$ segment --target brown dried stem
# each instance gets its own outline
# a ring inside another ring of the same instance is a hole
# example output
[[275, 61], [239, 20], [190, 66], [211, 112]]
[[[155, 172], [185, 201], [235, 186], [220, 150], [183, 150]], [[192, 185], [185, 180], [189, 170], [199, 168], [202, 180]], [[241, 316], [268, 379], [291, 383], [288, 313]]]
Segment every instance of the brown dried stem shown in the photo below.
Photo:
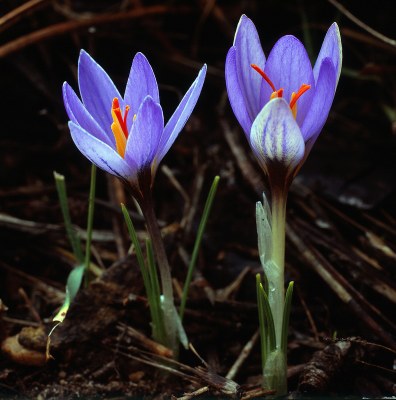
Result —
[[7, 56], [24, 48], [33, 44], [41, 42], [48, 39], [95, 25], [99, 25], [113, 23], [133, 19], [141, 18], [146, 16], [170, 13], [176, 10], [180, 13], [188, 12], [189, 8], [183, 7], [174, 8], [166, 6], [153, 6], [149, 7], [141, 8], [129, 11], [110, 14], [100, 15], [84, 20], [74, 21], [70, 21], [57, 24], [38, 30], [18, 38], [0, 47], [0, 58]]

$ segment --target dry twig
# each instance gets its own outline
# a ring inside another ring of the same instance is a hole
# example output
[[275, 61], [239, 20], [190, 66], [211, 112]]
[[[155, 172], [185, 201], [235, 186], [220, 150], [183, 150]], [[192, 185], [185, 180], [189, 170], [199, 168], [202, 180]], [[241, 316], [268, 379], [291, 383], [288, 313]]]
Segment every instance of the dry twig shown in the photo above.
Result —
[[259, 336], [259, 330], [257, 330], [250, 339], [245, 345], [237, 359], [232, 366], [228, 372], [226, 376], [227, 379], [234, 379], [238, 372], [240, 368], [249, 355], [250, 355], [251, 351], [256, 343]]
[[174, 8], [166, 6], [152, 6], [143, 8], [135, 9], [130, 11], [96, 16], [89, 19], [76, 21], [70, 21], [57, 24], [38, 30], [11, 41], [0, 47], [0, 58], [7, 56], [24, 48], [33, 44], [41, 42], [57, 36], [76, 31], [96, 25], [106, 24], [141, 18], [147, 16], [170, 13], [177, 11], [179, 13], [183, 13], [189, 10], [189, 8], [183, 7]]
[[384, 42], [392, 46], [396, 47], [396, 40], [389, 38], [386, 36], [375, 30], [363, 22], [355, 16], [336, 0], [327, 0], [348, 18], [357, 25], [368, 32], [375, 37]]
[[344, 277], [340, 274], [311, 246], [304, 242], [289, 222], [287, 229], [287, 236], [293, 243], [308, 266], [314, 270], [326, 283], [335, 293], [340, 300], [349, 306], [358, 318], [376, 335], [391, 347], [395, 347], [395, 342], [391, 335], [382, 328], [368, 313], [368, 309], [373, 307], [362, 307], [359, 303], [364, 302], [367, 306], [369, 303], [348, 283]]

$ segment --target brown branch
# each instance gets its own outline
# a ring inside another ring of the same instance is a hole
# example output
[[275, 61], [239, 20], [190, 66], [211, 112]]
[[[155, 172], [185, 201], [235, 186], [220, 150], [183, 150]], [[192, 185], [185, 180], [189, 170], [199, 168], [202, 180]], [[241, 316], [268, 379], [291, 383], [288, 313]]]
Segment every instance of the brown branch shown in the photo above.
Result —
[[335, 343], [331, 343], [322, 350], [315, 352], [311, 360], [306, 365], [299, 379], [299, 390], [303, 392], [313, 393], [322, 392], [327, 388], [330, 382], [335, 375], [342, 367], [351, 348], [351, 343], [348, 341], [340, 341]]
[[243, 364], [250, 354], [259, 337], [259, 330], [257, 330], [245, 345], [242, 350], [236, 361], [234, 363], [228, 372], [226, 376], [227, 379], [234, 379]]
[[0, 58], [7, 56], [33, 44], [71, 32], [75, 31], [95, 25], [107, 24], [122, 21], [141, 18], [146, 16], [162, 14], [173, 12], [183, 13], [187, 12], [190, 8], [186, 7], [151, 6], [132, 10], [127, 12], [122, 12], [96, 16], [85, 20], [65, 22], [49, 26], [13, 40], [0, 47]]
[[[291, 240], [301, 256], [309, 267], [313, 269], [326, 283], [333, 291], [341, 301], [348, 305], [352, 312], [376, 335], [383, 340], [384, 343], [390, 347], [394, 348], [396, 344], [392, 336], [388, 333], [367, 313], [368, 309], [357, 303], [362, 301], [361, 296], [330, 264], [313, 248], [305, 243], [290, 224], [287, 225], [287, 237]], [[358, 296], [358, 302], [353, 298], [352, 294]]]
[[250, 185], [254, 189], [257, 194], [262, 195], [263, 187], [264, 187], [263, 180], [254, 167], [252, 163], [248, 158], [243, 148], [240, 144], [236, 136], [235, 131], [231, 130], [229, 125], [225, 118], [218, 118], [223, 131], [226, 140], [237, 162], [237, 164], [242, 173], [243, 177]]
[[5, 30], [9, 26], [21, 19], [25, 14], [31, 13], [35, 10], [44, 6], [52, 0], [30, 0], [16, 8], [12, 10], [0, 18], [0, 32]]
[[142, 333], [132, 327], [122, 323], [117, 324], [117, 329], [122, 332], [124, 332], [130, 337], [134, 339], [144, 347], [144, 348], [157, 355], [169, 358], [171, 358], [173, 355], [172, 351], [168, 348], [157, 342], [149, 338]]
[[350, 20], [360, 27], [365, 30], [373, 36], [386, 43], [392, 46], [396, 47], [396, 40], [389, 38], [386, 36], [375, 30], [363, 22], [355, 16], [336, 0], [328, 0], [328, 1]]

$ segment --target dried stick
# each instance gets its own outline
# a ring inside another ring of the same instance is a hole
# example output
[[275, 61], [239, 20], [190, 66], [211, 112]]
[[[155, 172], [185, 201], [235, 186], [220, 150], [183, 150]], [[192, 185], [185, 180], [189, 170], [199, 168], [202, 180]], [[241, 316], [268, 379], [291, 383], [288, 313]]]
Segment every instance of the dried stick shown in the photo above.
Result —
[[315, 341], [319, 341], [319, 335], [315, 322], [309, 309], [307, 305], [303, 296], [302, 295], [300, 290], [299, 290], [297, 286], [295, 289], [296, 290], [301, 303], [304, 309], [306, 315], [308, 319], [312, 331], [314, 335]]
[[245, 345], [237, 359], [232, 366], [228, 372], [226, 376], [227, 379], [234, 379], [238, 372], [240, 368], [249, 355], [250, 355], [251, 351], [256, 343], [259, 336], [259, 330], [256, 330], [256, 331], [251, 338]]
[[204, 174], [208, 164], [202, 164], [197, 168], [193, 187], [194, 189], [193, 194], [191, 197], [191, 203], [189, 204], [189, 208], [183, 218], [184, 230], [184, 237], [186, 237], [190, 234], [193, 223], [194, 218], [196, 214], [198, 208], [200, 197], [204, 182]]
[[0, 269], [3, 269], [7, 271], [20, 277], [33, 285], [35, 285], [37, 289], [41, 290], [45, 293], [52, 299], [57, 302], [61, 303], [64, 299], [64, 292], [56, 287], [52, 285], [46, 283], [38, 278], [37, 278], [7, 264], [0, 260]]
[[324, 259], [313, 249], [308, 247], [295, 231], [289, 223], [286, 232], [287, 232], [287, 236], [293, 243], [299, 252], [302, 258], [306, 261], [307, 265], [313, 269], [326, 283], [335, 293], [341, 301], [348, 305], [350, 308], [363, 323], [376, 335], [384, 341], [389, 346], [394, 348], [396, 344], [392, 337], [370, 316], [367, 313], [367, 308], [363, 308], [352, 296], [350, 292], [352, 288], [342, 276]]
[[[117, 353], [129, 358], [168, 372], [187, 380], [191, 383], [204, 384], [226, 396], [232, 396], [235, 398], [241, 387], [233, 381], [220, 376], [212, 371], [199, 367], [194, 368], [175, 360], [151, 354], [136, 348], [132, 348], [132, 346], [128, 346], [127, 351], [128, 352], [117, 349]], [[140, 357], [135, 355], [140, 353]]]
[[126, 334], [131, 337], [138, 341], [143, 347], [155, 354], [161, 356], [169, 358], [173, 356], [173, 354], [171, 350], [163, 345], [152, 340], [147, 337], [142, 333], [130, 326], [121, 323], [117, 325], [117, 329], [121, 331], [126, 331]]
[[[348, 290], [351, 295], [358, 301], [363, 309], [369, 310], [379, 318], [383, 320], [387, 324], [396, 332], [396, 325], [390, 320], [383, 315], [379, 309], [375, 307], [372, 303], [368, 302], [364, 296], [350, 284], [348, 280], [335, 269], [325, 260], [323, 260], [324, 264], [338, 282]], [[334, 253], [349, 260], [350, 257], [347, 251], [338, 244], [320, 237], [316, 230], [311, 229], [304, 221], [299, 221], [299, 226], [302, 231], [310, 232], [310, 238], [315, 244], [319, 243], [320, 245], [325, 246]], [[387, 291], [387, 294], [391, 294], [393, 289], [389, 287], [375, 276], [370, 278], [370, 283], [373, 289], [378, 291], [380, 290]], [[368, 279], [366, 278], [360, 278], [364, 281]], [[352, 258], [350, 262], [354, 262]], [[321, 259], [324, 258], [320, 256]]]
[[327, 0], [349, 19], [357, 25], [368, 32], [375, 37], [380, 40], [392, 46], [396, 46], [396, 40], [389, 38], [386, 36], [375, 30], [364, 23], [350, 12], [341, 4], [338, 1], [334, 0]]
[[70, 21], [52, 25], [23, 36], [11, 41], [0, 47], [0, 58], [4, 57], [31, 45], [63, 34], [96, 25], [118, 22], [125, 20], [136, 19], [152, 15], [164, 14], [177, 11], [182, 14], [190, 9], [186, 7], [152, 6], [133, 10], [126, 12], [122, 12], [96, 16], [85, 20], [75, 21]]
[[275, 392], [274, 390], [270, 390], [259, 387], [261, 388], [257, 388], [244, 392], [240, 400], [247, 400], [259, 398], [262, 398], [268, 395], [274, 394]]
[[42, 320], [39, 314], [32, 303], [24, 289], [21, 286], [18, 290], [18, 293], [22, 298], [30, 312], [35, 321], [41, 324], [42, 322]]
[[326, 346], [323, 350], [317, 351], [306, 365], [300, 377], [298, 386], [300, 391], [309, 393], [316, 392], [323, 392], [327, 387], [333, 377], [340, 369], [344, 363], [347, 356], [351, 348], [351, 343], [348, 341], [340, 341]]
[[188, 393], [184, 393], [184, 395], [180, 397], [176, 398], [177, 397], [173, 397], [173, 399], [178, 400], [189, 400], [197, 396], [199, 396], [209, 391], [209, 387], [208, 386], [204, 386], [192, 392]]
[[[49, 233], [50, 234], [54, 232], [64, 232], [64, 227], [60, 225], [51, 224], [22, 219], [5, 214], [0, 212], [0, 225], [9, 229], [34, 235], [41, 235]], [[114, 242], [114, 236], [113, 232], [109, 231], [102, 231], [94, 230], [92, 234], [93, 240], [101, 242]], [[85, 240], [86, 238], [86, 231], [82, 229], [77, 226], [75, 226], [78, 236]]]
[[260, 175], [256, 171], [251, 162], [246, 155], [244, 150], [238, 141], [236, 137], [235, 132], [231, 130], [229, 125], [224, 118], [220, 118], [219, 121], [222, 128], [226, 140], [235, 158], [243, 176], [246, 181], [249, 182], [250, 186], [254, 189], [256, 193], [262, 196], [262, 190], [264, 186]]
[[22, 16], [32, 12], [37, 9], [43, 7], [45, 4], [50, 2], [50, 0], [30, 0], [9, 12], [0, 18], [0, 32], [7, 28], [10, 25], [18, 21]]

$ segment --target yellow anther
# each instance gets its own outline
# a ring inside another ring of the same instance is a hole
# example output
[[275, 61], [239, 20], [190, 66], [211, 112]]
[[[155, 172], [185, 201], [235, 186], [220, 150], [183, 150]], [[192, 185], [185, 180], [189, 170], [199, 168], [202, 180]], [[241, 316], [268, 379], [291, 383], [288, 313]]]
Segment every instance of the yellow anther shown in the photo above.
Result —
[[124, 114], [123, 116], [119, 104], [118, 98], [114, 98], [112, 104], [111, 113], [113, 120], [111, 127], [113, 134], [115, 139], [117, 152], [124, 158], [128, 133], [127, 122], [126, 124], [127, 117], [130, 107], [126, 105]]

